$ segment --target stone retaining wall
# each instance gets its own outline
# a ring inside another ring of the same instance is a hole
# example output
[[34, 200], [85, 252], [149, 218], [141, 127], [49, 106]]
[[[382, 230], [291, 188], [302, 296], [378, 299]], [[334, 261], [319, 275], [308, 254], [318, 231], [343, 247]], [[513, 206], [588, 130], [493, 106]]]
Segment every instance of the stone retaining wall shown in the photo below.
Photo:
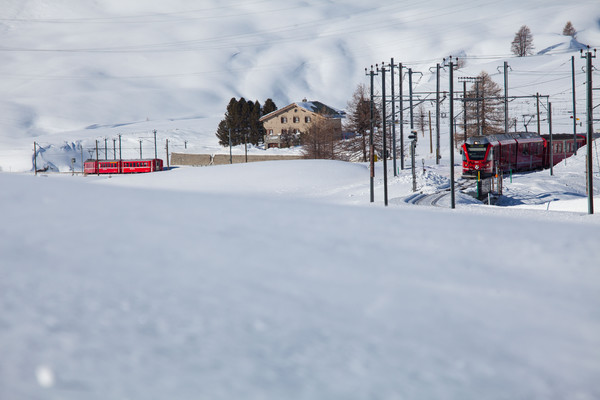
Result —
[[[230, 164], [230, 158], [229, 154], [195, 154], [171, 153], [171, 165], [188, 165], [197, 166], [220, 165]], [[302, 159], [302, 156], [286, 155], [248, 155], [248, 162], [272, 161], [277, 160], [293, 160]], [[233, 155], [231, 158], [232, 163], [242, 163], [246, 162], [246, 155]]]

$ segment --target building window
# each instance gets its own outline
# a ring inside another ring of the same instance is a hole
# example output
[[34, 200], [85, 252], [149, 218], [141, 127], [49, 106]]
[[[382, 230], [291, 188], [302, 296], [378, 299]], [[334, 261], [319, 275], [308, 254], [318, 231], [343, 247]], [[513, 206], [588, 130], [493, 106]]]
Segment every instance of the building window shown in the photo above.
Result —
[[300, 122], [300, 118], [298, 117], [293, 117], [293, 121], [294, 123], [298, 123]]
[[311, 122], [311, 118], [310, 116], [306, 116], [305, 119], [305, 123], [309, 123]]
[[268, 132], [269, 135], [273, 135], [273, 129], [269, 129]]
[[287, 117], [281, 117], [281, 123], [287, 123]]

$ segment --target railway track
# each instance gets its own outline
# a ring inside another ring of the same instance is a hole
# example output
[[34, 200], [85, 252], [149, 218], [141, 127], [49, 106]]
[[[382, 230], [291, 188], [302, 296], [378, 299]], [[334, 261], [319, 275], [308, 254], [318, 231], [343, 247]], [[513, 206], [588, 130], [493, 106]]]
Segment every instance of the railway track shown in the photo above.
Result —
[[[445, 197], [450, 195], [451, 189], [452, 188], [448, 187], [435, 193], [427, 194], [419, 193], [415, 193], [404, 198], [403, 200], [405, 203], [418, 205], [437, 206], [441, 199]], [[455, 192], [460, 192], [464, 193], [475, 186], [476, 181], [460, 178], [455, 181]]]

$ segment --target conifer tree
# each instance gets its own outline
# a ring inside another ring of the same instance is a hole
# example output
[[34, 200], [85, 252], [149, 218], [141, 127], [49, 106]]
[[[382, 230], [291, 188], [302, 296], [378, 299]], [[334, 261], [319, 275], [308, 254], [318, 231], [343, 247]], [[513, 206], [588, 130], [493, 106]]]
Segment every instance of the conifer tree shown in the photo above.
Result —
[[250, 128], [249, 139], [249, 143], [256, 145], [263, 141], [264, 135], [264, 128], [262, 122], [259, 121], [262, 115], [262, 111], [260, 103], [256, 100], [252, 105], [250, 113], [249, 124]]
[[231, 98], [226, 110], [225, 117], [219, 124], [216, 135], [219, 140], [219, 144], [223, 146], [228, 146], [230, 142], [230, 134], [231, 136], [231, 145], [237, 145], [236, 138], [236, 131], [240, 125], [240, 116], [239, 103], [235, 98]]
[[262, 115], [266, 115], [278, 109], [276, 105], [271, 98], [268, 98], [265, 102], [262, 109]]
[[[231, 134], [231, 144], [234, 146], [246, 143], [257, 145], [264, 140], [264, 129], [263, 124], [259, 120], [263, 114], [261, 106], [259, 102], [246, 101], [243, 97], [238, 100], [232, 98], [228, 104], [224, 119], [219, 122], [216, 134], [219, 140], [220, 145], [225, 146], [229, 146], [229, 137]], [[271, 99], [272, 107], [276, 108]]]

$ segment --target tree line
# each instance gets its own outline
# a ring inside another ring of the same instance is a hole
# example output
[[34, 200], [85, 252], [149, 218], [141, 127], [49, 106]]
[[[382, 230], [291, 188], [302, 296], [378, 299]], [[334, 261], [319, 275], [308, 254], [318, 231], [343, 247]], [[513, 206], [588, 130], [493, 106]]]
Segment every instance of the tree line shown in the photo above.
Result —
[[257, 100], [253, 102], [241, 97], [240, 99], [232, 98], [227, 106], [224, 119], [220, 121], [217, 130], [216, 135], [221, 146], [235, 146], [246, 143], [257, 145], [263, 142], [264, 133], [265, 135], [263, 124], [259, 120], [262, 116], [277, 110], [277, 106], [271, 98], [267, 99], [262, 106]]

